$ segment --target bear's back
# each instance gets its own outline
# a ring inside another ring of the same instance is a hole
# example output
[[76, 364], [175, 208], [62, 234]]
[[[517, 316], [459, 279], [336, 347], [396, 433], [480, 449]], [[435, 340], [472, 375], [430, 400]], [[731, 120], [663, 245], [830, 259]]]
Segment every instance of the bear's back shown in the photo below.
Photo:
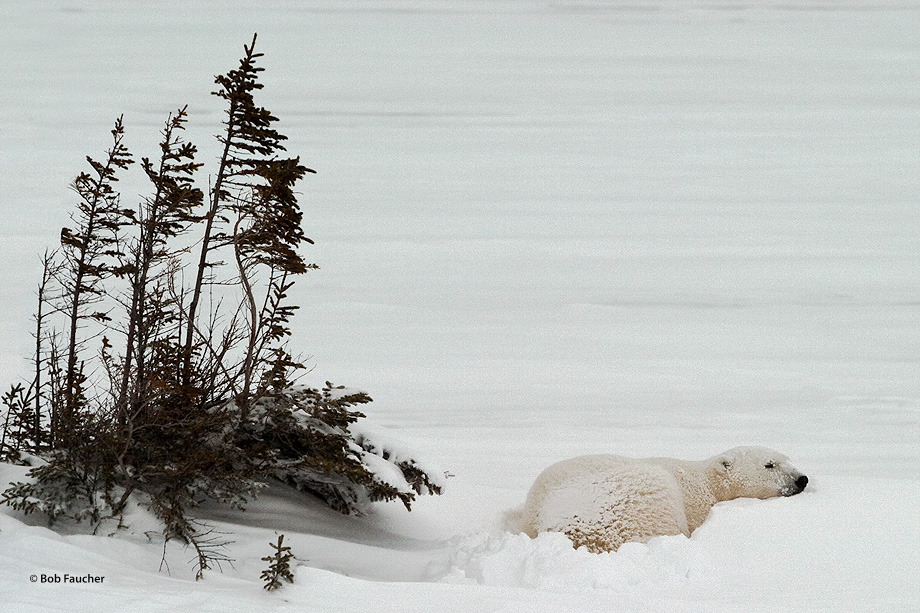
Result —
[[524, 531], [532, 537], [543, 531], [565, 532], [577, 546], [585, 545], [591, 551], [612, 551], [625, 541], [643, 541], [659, 534], [688, 533], [680, 488], [673, 476], [667, 469], [652, 462], [613, 455], [590, 455], [564, 460], [549, 467], [538, 476], [528, 495], [521, 518]]

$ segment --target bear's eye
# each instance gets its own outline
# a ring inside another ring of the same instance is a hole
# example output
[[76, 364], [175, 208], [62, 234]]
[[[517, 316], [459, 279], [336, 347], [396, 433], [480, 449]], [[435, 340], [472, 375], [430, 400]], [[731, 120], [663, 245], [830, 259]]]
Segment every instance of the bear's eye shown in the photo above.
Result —
[[771, 469], [775, 468], [775, 464], [771, 462], [764, 465], [766, 469]]

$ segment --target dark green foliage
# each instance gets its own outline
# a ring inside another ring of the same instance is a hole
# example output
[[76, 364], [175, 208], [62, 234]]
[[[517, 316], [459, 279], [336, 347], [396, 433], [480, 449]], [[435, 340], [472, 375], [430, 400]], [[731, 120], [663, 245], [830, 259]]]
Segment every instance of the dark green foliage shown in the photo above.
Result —
[[37, 417], [29, 393], [21, 384], [14, 384], [9, 391], [0, 397], [0, 401], [5, 408], [5, 417], [0, 438], [0, 461], [18, 460], [21, 451], [32, 449], [42, 446], [43, 442], [42, 437], [44, 433], [40, 428], [35, 429]]
[[282, 587], [282, 579], [293, 584], [294, 578], [290, 568], [290, 564], [294, 557], [289, 546], [283, 546], [284, 535], [280, 534], [276, 543], [268, 543], [274, 550], [273, 554], [260, 559], [270, 563], [267, 569], [262, 572], [260, 578], [265, 581], [264, 589], [271, 591]]
[[348, 427], [364, 415], [350, 409], [354, 405], [370, 403], [371, 399], [365, 393], [335, 395], [338, 390], [328, 383], [323, 390], [286, 388], [265, 396], [252, 408], [251, 417], [245, 424], [239, 440], [247, 457], [257, 459], [269, 469], [273, 477], [302, 491], [316, 495], [333, 508], [344, 513], [361, 514], [369, 502], [397, 499], [412, 501], [413, 495], [396, 490], [368, 471], [362, 459], [362, 451], [355, 443]]
[[[294, 374], [303, 367], [287, 349], [291, 319], [299, 308], [287, 300], [297, 277], [313, 269], [297, 250], [310, 241], [304, 234], [294, 185], [310, 171], [295, 157], [282, 157], [284, 136], [273, 127], [277, 118], [254, 102], [253, 93], [260, 89], [254, 37], [237, 69], [217, 77], [217, 96], [229, 106], [220, 139], [223, 149], [208, 197], [195, 185], [197, 148], [181, 138], [188, 115], [183, 107], [166, 119], [157, 157], [141, 159], [151, 193], [134, 208], [123, 208], [114, 183], [131, 162], [120, 117], [112, 131], [114, 141], [102, 163], [87, 157], [90, 169], [77, 177], [72, 186], [79, 197], [71, 228], [62, 229], [60, 250], [46, 255], [36, 318], [35, 376], [29, 386], [15, 385], [1, 398], [5, 408], [0, 437], [0, 459], [15, 460], [27, 453], [40, 458], [27, 483], [11, 484], [0, 500], [20, 511], [99, 524], [105, 518], [120, 519], [131, 499], [146, 505], [162, 520], [166, 539], [182, 541], [194, 549], [197, 575], [223, 560], [219, 538], [189, 516], [194, 508], [208, 499], [241, 508], [271, 479], [315, 495], [343, 513], [362, 513], [371, 501], [400, 500], [408, 508], [417, 494], [441, 492], [433, 479], [410, 459], [390, 457], [352, 429], [364, 415], [353, 408], [372, 401], [364, 392], [349, 393], [328, 383], [321, 391], [294, 386]], [[390, 461], [385, 478], [374, 468]]]
[[104, 420], [90, 413], [81, 413], [71, 425], [72, 430], [67, 437], [71, 444], [43, 454], [41, 463], [30, 471], [31, 482], [14, 484], [0, 495], [0, 500], [27, 514], [38, 511], [47, 515], [50, 524], [61, 518], [66, 518], [79, 522], [87, 520], [96, 524], [104, 516], [111, 516], [123, 510], [113, 496], [116, 490], [115, 457], [111, 425]]

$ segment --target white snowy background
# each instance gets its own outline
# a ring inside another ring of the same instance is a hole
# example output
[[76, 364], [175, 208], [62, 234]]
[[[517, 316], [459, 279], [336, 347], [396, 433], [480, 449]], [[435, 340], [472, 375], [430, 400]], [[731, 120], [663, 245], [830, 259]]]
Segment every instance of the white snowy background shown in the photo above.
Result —
[[[1, 1], [0, 10], [0, 381], [25, 378], [40, 252], [55, 244], [75, 200], [67, 183], [109, 145], [110, 125], [123, 112], [129, 146], [136, 155], [152, 155], [166, 113], [189, 104], [189, 135], [210, 162], [224, 107], [212, 96], [213, 76], [235, 67], [243, 46], [257, 30], [266, 86], [260, 101], [279, 117], [291, 150], [319, 172], [302, 183], [306, 233], [317, 242], [306, 254], [322, 268], [297, 284], [295, 347], [311, 357], [310, 384], [331, 380], [370, 392], [369, 419], [452, 476], [444, 496], [419, 500], [411, 513], [387, 504], [365, 519], [338, 516], [305, 499], [273, 490], [242, 515], [204, 508], [202, 515], [227, 535], [234, 564], [194, 582], [189, 552], [170, 545], [166, 566], [141, 512], [124, 537], [89, 536], [0, 510], [0, 600], [9, 611], [816, 611], [917, 611], [920, 600], [920, 6], [906, 0], [712, 1], [432, 0], [218, 2]], [[586, 554], [554, 534], [534, 540], [501, 532], [501, 513], [521, 503], [536, 473], [555, 460], [590, 452], [704, 458], [741, 443], [781, 449], [811, 479], [806, 493], [792, 498], [719, 504], [693, 538], [663, 537], [607, 555]], [[258, 577], [278, 532], [299, 559], [294, 585], [266, 594]], [[30, 574], [104, 575], [102, 585], [33, 585]], [[0, 465], [0, 482], [23, 478], [21, 469]], [[125, 202], [144, 192], [143, 184], [123, 183]]]

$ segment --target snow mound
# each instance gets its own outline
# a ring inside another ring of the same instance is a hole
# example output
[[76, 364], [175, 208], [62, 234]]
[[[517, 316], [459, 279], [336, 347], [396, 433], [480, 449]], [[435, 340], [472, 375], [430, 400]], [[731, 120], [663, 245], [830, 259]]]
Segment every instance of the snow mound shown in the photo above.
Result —
[[660, 589], [663, 585], [675, 587], [685, 583], [699, 565], [701, 553], [684, 535], [657, 537], [646, 543], [626, 543], [615, 553], [594, 554], [582, 549], [574, 549], [570, 540], [561, 533], [544, 533], [533, 539], [524, 534], [478, 534], [456, 539], [450, 561], [450, 569], [441, 580], [445, 582], [576, 592], [599, 589], [623, 591], [642, 590], [651, 582]]

